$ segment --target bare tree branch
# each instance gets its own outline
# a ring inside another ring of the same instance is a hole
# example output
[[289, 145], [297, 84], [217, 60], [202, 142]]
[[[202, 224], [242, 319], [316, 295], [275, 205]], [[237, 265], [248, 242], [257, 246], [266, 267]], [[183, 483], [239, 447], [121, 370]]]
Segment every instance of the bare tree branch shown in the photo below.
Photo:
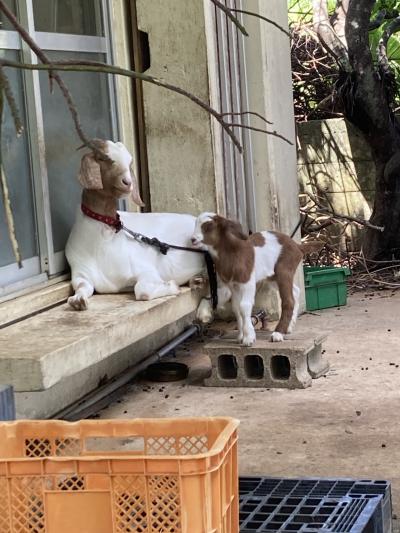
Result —
[[4, 91], [3, 88], [0, 92], [0, 190], [3, 202], [5, 216], [8, 228], [8, 232], [14, 256], [18, 264], [19, 268], [22, 268], [22, 259], [15, 231], [15, 226], [7, 181], [3, 166], [1, 153], [2, 129], [2, 125], [4, 105]]
[[242, 112], [225, 112], [220, 114], [221, 117], [228, 116], [235, 116], [250, 115], [255, 116], [259, 118], [269, 125], [273, 125], [273, 122], [269, 121], [263, 116], [260, 114], [256, 112], [248, 111], [244, 111]]
[[[90, 140], [83, 132], [78, 113], [71, 94], [69, 90], [59, 75], [54, 70], [54, 65], [43, 51], [20, 24], [14, 15], [5, 4], [3, 0], [0, 0], [0, 9], [10, 21], [21, 37], [35, 53], [43, 64], [51, 74], [57, 83], [67, 103], [79, 137], [84, 145], [89, 147], [100, 157], [105, 160], [109, 160], [109, 157], [105, 154], [94, 144]], [[158, 79], [131, 71], [119, 69], [119, 73], [115, 71], [110, 73], [126, 75], [133, 74], [130, 77], [141, 79], [181, 94], [189, 98], [211, 114], [217, 119], [230, 137], [241, 154], [243, 150], [239, 141], [231, 130], [225, 126], [223, 120], [216, 111], [196, 97], [188, 92], [176, 86], [162, 82]], [[221, 3], [217, 0], [213, 0], [217, 5]], [[103, 68], [109, 65], [102, 64]], [[235, 17], [231, 13], [231, 19]], [[103, 69], [102, 72], [110, 72]], [[222, 5], [217, 7], [226, 7]]]
[[[71, 94], [64, 82], [55, 70], [72, 71], [87, 71], [108, 73], [127, 76], [151, 83], [180, 94], [190, 99], [209, 113], [218, 121], [241, 154], [243, 149], [238, 139], [230, 128], [239, 127], [251, 129], [275, 136], [291, 144], [289, 140], [275, 131], [269, 131], [238, 124], [231, 124], [225, 121], [223, 117], [228, 115], [219, 113], [194, 95], [185, 90], [154, 77], [141, 73], [108, 65], [104, 63], [87, 61], [83, 62], [52, 62], [21, 25], [13, 14], [4, 3], [4, 1], [0, 0], [0, 9], [7, 17], [21, 36], [39, 58], [43, 65], [24, 64], [0, 59], [0, 65], [33, 70], [47, 70], [57, 83], [66, 101], [75, 125], [79, 137], [85, 146], [89, 147], [104, 159], [109, 159], [107, 155], [102, 153], [96, 145], [92, 143], [84, 133], [81, 125], [79, 115]], [[211, 0], [219, 9], [223, 10], [226, 14], [239, 28], [247, 36], [246, 31], [228, 7], [224, 6], [219, 0]], [[269, 124], [269, 120], [257, 113], [248, 111], [240, 113], [231, 113], [230, 115], [251, 114], [257, 116]], [[254, 16], [258, 14], [248, 12]]]
[[327, 50], [336, 60], [342, 69], [346, 71], [350, 71], [350, 67], [348, 55], [346, 47], [338, 37], [330, 22], [329, 17], [327, 4], [327, 0], [313, 0], [313, 27], [323, 45]]
[[253, 131], [259, 132], [276, 137], [281, 139], [290, 145], [293, 145], [294, 143], [282, 135], [280, 134], [275, 130], [272, 131], [264, 129], [258, 128], [243, 124], [237, 123], [224, 123], [228, 126], [232, 127], [236, 127]]
[[244, 14], [258, 18], [270, 24], [275, 27], [281, 31], [290, 38], [290, 33], [278, 23], [271, 19], [252, 11], [245, 10], [241, 9], [232, 8], [224, 5], [218, 0], [211, 0], [211, 2], [224, 12], [232, 21], [245, 36], [249, 36], [246, 30], [237, 17], [234, 16], [233, 13], [239, 13]]
[[[381, 226], [377, 226], [372, 224], [368, 221], [357, 217], [353, 217], [346, 215], [336, 213], [336, 212], [321, 208], [314, 208], [314, 211], [325, 215], [330, 216], [335, 219], [340, 219], [355, 223], [378, 231], [383, 232], [385, 228]], [[301, 209], [300, 212], [306, 213], [306, 210]]]
[[95, 61], [60, 61], [49, 64], [37, 64], [21, 63], [1, 58], [0, 63], [1, 66], [26, 70], [42, 70], [46, 71], [50, 70], [84, 72], [101, 72], [125, 76], [141, 80], [158, 86], [180, 94], [191, 100], [212, 115], [221, 125], [230, 137], [241, 154], [243, 151], [242, 146], [237, 138], [230, 128], [221, 116], [221, 114], [197, 97], [185, 90], [177, 86], [164, 82], [157, 78], [141, 73]]
[[[89, 147], [100, 157], [105, 160], [111, 159], [97, 147], [93, 144], [83, 131], [78, 113], [70, 91], [59, 75], [51, 68], [49, 69], [50, 83], [52, 89], [52, 79], [56, 81], [67, 103], [69, 109], [78, 135], [84, 145]], [[37, 56], [43, 64], [50, 65], [51, 61], [43, 51], [19, 22], [15, 16], [5, 3], [3, 0], [0, 0], [0, 9], [9, 20], [21, 37], [28, 45]]]
[[334, 14], [332, 18], [332, 26], [335, 33], [342, 43], [345, 48], [347, 48], [347, 42], [345, 34], [345, 26], [346, 18], [350, 0], [337, 0], [336, 8]]
[[[121, 75], [142, 80], [172, 91], [182, 95], [191, 100], [209, 113], [216, 119], [231, 138], [238, 150], [242, 153], [243, 149], [238, 139], [235, 135], [231, 128], [237, 127], [261, 132], [279, 138], [292, 145], [293, 143], [275, 130], [271, 131], [253, 127], [238, 123], [231, 123], [224, 120], [224, 116], [229, 116], [236, 115], [236, 113], [220, 113], [194, 95], [179, 87], [169, 84], [149, 75], [109, 65], [105, 63], [94, 61], [58, 61], [49, 65], [21, 63], [1, 58], [0, 61], [0, 66], [28, 70], [45, 70], [55, 69], [59, 71], [71, 71], [80, 72], [84, 71], [91, 72], [100, 72]], [[267, 119], [260, 114], [246, 111], [237, 113], [239, 115], [249, 113], [257, 116], [268, 123]]]
[[378, 62], [385, 72], [390, 72], [390, 65], [387, 56], [387, 48], [388, 42], [391, 36], [396, 32], [400, 31], [400, 16], [397, 16], [384, 30], [381, 38], [379, 41], [377, 53], [378, 57]]
[[270, 24], [278, 29], [282, 32], [289, 37], [290, 37], [290, 33], [280, 25], [276, 22], [255, 12], [239, 9], [230, 8], [231, 13], [232, 12], [236, 12], [256, 17]]
[[[381, 226], [377, 226], [372, 224], [367, 220], [356, 217], [340, 214], [335, 211], [331, 203], [329, 202], [330, 209], [324, 208], [321, 204], [318, 198], [310, 192], [308, 191], [303, 193], [310, 198], [314, 205], [308, 208], [304, 207], [300, 209], [301, 214], [309, 215], [312, 213], [317, 213], [328, 216], [333, 219], [338, 219], [343, 220], [370, 228], [378, 231], [383, 232], [385, 228]], [[328, 200], [325, 196], [324, 200]]]
[[14, 123], [17, 135], [18, 137], [22, 134], [24, 129], [18, 108], [7, 76], [6, 75], [3, 68], [0, 67], [0, 89], [4, 91], [11, 113]]
[[211, 0], [212, 3], [217, 7], [223, 11], [226, 15], [237, 27], [241, 32], [241, 33], [246, 36], [250, 36], [249, 35], [244, 27], [237, 18], [233, 14], [231, 9], [223, 4], [218, 0]]

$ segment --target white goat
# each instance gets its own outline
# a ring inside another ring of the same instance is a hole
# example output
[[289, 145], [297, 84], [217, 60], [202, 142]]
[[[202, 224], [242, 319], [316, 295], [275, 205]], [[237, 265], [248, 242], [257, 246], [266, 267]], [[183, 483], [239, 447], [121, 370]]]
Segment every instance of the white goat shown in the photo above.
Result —
[[[179, 290], [178, 286], [186, 283], [205, 268], [202, 254], [171, 250], [164, 256], [154, 247], [138, 242], [123, 231], [116, 232], [115, 226], [118, 222], [118, 217], [127, 228], [150, 237], [155, 237], [162, 241], [181, 246], [190, 246], [190, 239], [195, 227], [195, 217], [189, 215], [166, 213], [143, 213], [117, 212], [118, 200], [131, 194], [135, 204], [143, 205], [139, 194], [136, 180], [130, 170], [132, 157], [126, 148], [122, 143], [96, 140], [97, 145], [112, 161], [101, 159], [93, 152], [82, 156], [79, 180], [83, 187], [82, 206], [78, 213], [66, 246], [66, 256], [72, 271], [72, 283], [75, 293], [68, 301], [75, 310], [85, 310], [88, 306], [88, 300], [94, 291], [101, 293], [116, 293], [133, 286], [137, 300], [147, 300], [177, 294]], [[212, 316], [210, 303], [205, 299], [200, 308], [200, 319], [207, 321]]]
[[193, 246], [209, 251], [215, 262], [218, 281], [218, 306], [223, 307], [230, 299], [238, 324], [238, 341], [246, 346], [251, 346], [256, 341], [256, 334], [251, 319], [251, 313], [254, 305], [257, 283], [266, 280], [277, 284], [282, 302], [281, 317], [271, 337], [272, 342], [283, 342], [284, 334], [292, 332], [297, 318], [299, 303], [299, 289], [294, 283], [294, 276], [304, 254], [322, 247], [324, 243], [316, 242], [299, 245], [288, 236], [279, 232], [263, 231], [249, 236], [244, 234], [239, 223], [211, 213], [202, 213], [197, 219], [192, 241]]

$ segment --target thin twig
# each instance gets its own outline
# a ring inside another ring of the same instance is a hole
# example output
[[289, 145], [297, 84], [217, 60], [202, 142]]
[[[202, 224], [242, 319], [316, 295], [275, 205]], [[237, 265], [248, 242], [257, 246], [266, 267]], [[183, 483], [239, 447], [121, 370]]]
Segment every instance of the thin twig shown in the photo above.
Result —
[[189, 99], [205, 110], [215, 118], [221, 125], [230, 137], [237, 148], [242, 153], [243, 149], [238, 139], [230, 128], [230, 124], [226, 123], [221, 116], [221, 114], [194, 95], [181, 88], [168, 83], [164, 82], [157, 78], [141, 73], [106, 64], [106, 63], [91, 61], [61, 61], [55, 62], [50, 65], [46, 64], [33, 64], [21, 63], [1, 58], [0, 65], [13, 68], [28, 70], [48, 70], [56, 68], [58, 71], [93, 72], [101, 72], [125, 76], [141, 80], [175, 92]]
[[220, 114], [221, 117], [228, 116], [237, 116], [250, 115], [255, 116], [259, 118], [269, 125], [273, 125], [273, 122], [269, 121], [259, 113], [250, 111], [244, 111], [242, 112], [225, 112]]
[[265, 21], [277, 28], [290, 38], [290, 33], [286, 30], [280, 25], [274, 21], [255, 12], [245, 10], [230, 8], [230, 11], [250, 15], [248, 16], [253, 16]]
[[223, 4], [218, 0], [211, 0], [212, 3], [217, 7], [223, 11], [226, 15], [237, 27], [241, 32], [244, 36], [249, 36], [245, 28], [240, 22], [233, 14], [232, 12], [233, 10]]
[[368, 268], [365, 258], [364, 254], [361, 250], [360, 256], [362, 260], [367, 273], [370, 278], [373, 282], [387, 286], [392, 288], [396, 288], [400, 287], [400, 283], [388, 282], [383, 281], [373, 277], [369, 269]]
[[303, 209], [305, 208], [300, 209], [301, 213], [306, 214], [310, 214], [311, 212], [318, 213], [337, 219], [347, 220], [347, 221], [355, 223], [378, 231], [383, 232], [385, 228], [382, 226], [377, 226], [370, 223], [369, 221], [355, 217], [353, 217], [346, 215], [339, 214], [333, 211], [329, 211], [329, 210], [318, 207], [313, 207], [312, 210]]
[[15, 226], [13, 214], [11, 206], [9, 191], [6, 177], [3, 166], [1, 149], [3, 116], [4, 104], [4, 91], [0, 89], [0, 186], [6, 220], [8, 229], [8, 233], [14, 255], [19, 267], [22, 268], [22, 259], [15, 231]]
[[11, 113], [14, 123], [16, 131], [18, 137], [23, 134], [24, 129], [17, 104], [16, 103], [8, 78], [5, 73], [3, 68], [0, 66], [0, 87], [6, 97]]
[[243, 124], [237, 123], [227, 123], [225, 122], [226, 125], [230, 127], [236, 127], [253, 131], [264, 133], [281, 139], [290, 145], [293, 145], [294, 143], [282, 135], [280, 134], [275, 130], [272, 131], [264, 129], [258, 128]]

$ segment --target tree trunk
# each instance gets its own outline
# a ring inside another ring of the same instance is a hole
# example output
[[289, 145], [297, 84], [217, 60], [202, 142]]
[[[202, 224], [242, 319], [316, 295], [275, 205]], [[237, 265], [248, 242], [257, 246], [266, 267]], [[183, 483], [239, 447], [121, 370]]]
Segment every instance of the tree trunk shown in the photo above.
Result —
[[368, 229], [365, 234], [363, 249], [365, 257], [385, 259], [400, 258], [400, 127], [390, 107], [384, 85], [374, 66], [369, 45], [368, 27], [374, 0], [350, 0], [346, 20], [346, 34], [350, 64], [352, 68], [352, 74], [343, 73], [343, 83], [341, 89], [346, 118], [363, 132], [371, 148], [376, 166], [376, 190], [371, 224], [385, 227], [384, 232]]
[[367, 258], [378, 259], [400, 259], [400, 146], [399, 142], [399, 149], [388, 162], [376, 161], [376, 187], [373, 212], [371, 218], [371, 223], [385, 227], [384, 233], [368, 229], [365, 234], [363, 246], [364, 253]]

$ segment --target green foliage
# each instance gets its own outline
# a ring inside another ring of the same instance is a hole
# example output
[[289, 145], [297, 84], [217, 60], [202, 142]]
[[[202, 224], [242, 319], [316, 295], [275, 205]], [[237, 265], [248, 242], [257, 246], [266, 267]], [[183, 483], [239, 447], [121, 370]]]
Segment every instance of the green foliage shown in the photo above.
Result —
[[[308, 23], [312, 22], [312, 0], [288, 0], [288, 5], [289, 23]], [[336, 0], [328, 0], [328, 7], [330, 14], [334, 11], [336, 4]]]
[[[370, 45], [373, 58], [377, 60], [377, 50], [379, 42], [386, 27], [391, 23], [393, 19], [400, 14], [400, 0], [376, 0], [372, 13], [372, 21], [380, 11], [386, 10], [386, 17], [381, 26], [370, 32]], [[288, 0], [288, 8], [289, 20], [291, 24], [308, 24], [312, 22], [312, 0]], [[400, 87], [400, 32], [392, 35], [389, 40], [387, 50], [387, 56], [391, 66], [395, 74], [398, 87]], [[334, 12], [336, 5], [336, 0], [328, 0], [329, 15]]]
[[380, 11], [384, 9], [388, 11], [399, 10], [400, 8], [400, 1], [398, 0], [377, 0], [375, 5], [373, 9], [373, 14], [375, 14]]

